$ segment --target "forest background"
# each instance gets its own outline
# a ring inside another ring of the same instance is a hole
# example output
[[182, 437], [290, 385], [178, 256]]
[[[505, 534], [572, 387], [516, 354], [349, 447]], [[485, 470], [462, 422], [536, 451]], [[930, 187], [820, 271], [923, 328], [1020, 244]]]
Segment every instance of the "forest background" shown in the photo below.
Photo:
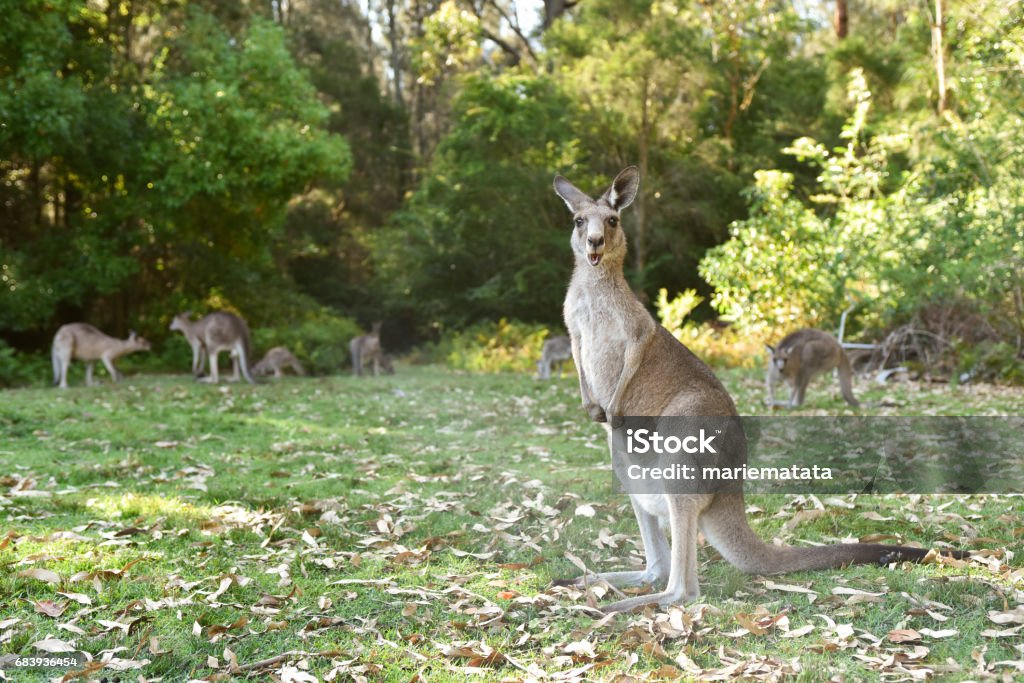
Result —
[[872, 341], [902, 330], [929, 342], [949, 375], [1024, 382], [1024, 6], [1003, 0], [704, 0], [665, 2], [638, 0], [358, 0], [0, 0], [0, 385], [46, 382], [49, 344], [58, 325], [81, 319], [119, 336], [134, 328], [156, 343], [145, 364], [170, 370], [187, 367], [188, 345], [168, 342], [168, 322], [177, 311], [234, 310], [249, 319], [259, 347], [286, 342], [320, 373], [341, 370], [347, 339], [374, 320], [385, 320], [384, 345], [399, 351], [421, 346], [459, 366], [485, 369], [523, 362], [544, 335], [559, 333], [562, 300], [572, 265], [568, 244], [570, 217], [549, 187], [556, 172], [595, 193], [628, 163], [641, 168], [642, 192], [624, 221], [632, 245], [627, 274], [636, 291], [671, 329], [714, 361], [751, 362], [760, 344], [804, 324], [830, 329], [852, 304], [846, 337]]

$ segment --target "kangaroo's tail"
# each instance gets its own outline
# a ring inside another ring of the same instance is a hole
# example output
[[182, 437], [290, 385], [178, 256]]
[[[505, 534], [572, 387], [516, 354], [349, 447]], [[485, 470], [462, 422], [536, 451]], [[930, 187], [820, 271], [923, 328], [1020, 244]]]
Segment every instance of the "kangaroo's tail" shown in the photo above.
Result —
[[53, 385], [56, 386], [60, 383], [62, 363], [56, 340], [55, 340], [51, 349], [51, 359], [53, 371]]
[[236, 346], [240, 368], [243, 375], [247, 382], [254, 385], [256, 382], [252, 374], [249, 363], [250, 353], [251, 349], [250, 336], [247, 329], [241, 340]]
[[[920, 562], [929, 555], [930, 549], [896, 545], [874, 544], [844, 544], [810, 547], [775, 546], [766, 543], [754, 533], [747, 522], [741, 494], [717, 494], [714, 502], [701, 517], [701, 528], [711, 545], [717, 549], [727, 561], [746, 573], [768, 575], [798, 571], [837, 568], [853, 564], [887, 564], [900, 561]], [[940, 555], [964, 560], [970, 554], [966, 551], [943, 549]]]

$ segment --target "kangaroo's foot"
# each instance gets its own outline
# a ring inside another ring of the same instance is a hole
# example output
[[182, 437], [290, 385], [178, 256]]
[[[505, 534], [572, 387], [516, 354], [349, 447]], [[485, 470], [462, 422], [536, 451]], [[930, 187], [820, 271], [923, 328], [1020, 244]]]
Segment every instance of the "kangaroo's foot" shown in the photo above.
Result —
[[692, 595], [688, 595], [684, 590], [677, 591], [667, 591], [629, 598], [601, 607], [605, 613], [620, 613], [629, 612], [641, 607], [649, 605], [667, 606], [672, 604], [696, 601], [699, 596], [699, 591], [695, 591]]
[[605, 582], [616, 588], [661, 585], [667, 580], [667, 576], [650, 569], [642, 571], [622, 571], [602, 573], [593, 573], [584, 575], [571, 579], [554, 580], [552, 585], [582, 588], [590, 584]]

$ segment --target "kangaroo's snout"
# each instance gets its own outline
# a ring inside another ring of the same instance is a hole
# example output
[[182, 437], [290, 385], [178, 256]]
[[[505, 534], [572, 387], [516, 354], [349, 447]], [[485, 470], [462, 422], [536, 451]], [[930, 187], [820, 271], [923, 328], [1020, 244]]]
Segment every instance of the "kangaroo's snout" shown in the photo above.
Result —
[[603, 257], [605, 244], [606, 240], [603, 234], [596, 235], [592, 234], [587, 237], [587, 256], [589, 261], [592, 266], [597, 266]]

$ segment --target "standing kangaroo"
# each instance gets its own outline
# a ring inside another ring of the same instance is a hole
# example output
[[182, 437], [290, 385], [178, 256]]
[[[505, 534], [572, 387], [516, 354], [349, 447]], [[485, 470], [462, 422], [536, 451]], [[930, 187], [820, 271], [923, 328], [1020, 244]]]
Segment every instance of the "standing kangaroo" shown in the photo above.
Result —
[[215, 384], [219, 382], [218, 354], [222, 351], [230, 351], [233, 363], [233, 381], [239, 381], [239, 369], [249, 383], [255, 383], [249, 368], [250, 344], [250, 335], [247, 323], [241, 318], [233, 314], [223, 311], [211, 313], [197, 321], [192, 321], [190, 311], [179, 314], [172, 320], [169, 330], [174, 331], [181, 331], [192, 348], [193, 354], [192, 371], [198, 378], [201, 374], [206, 358], [209, 358], [210, 377], [201, 379]]
[[571, 340], [566, 336], [555, 336], [544, 341], [542, 348], [542, 357], [537, 363], [539, 379], [550, 379], [552, 366], [557, 363], [561, 379], [564, 363], [572, 357]]
[[[848, 404], [854, 407], [860, 406], [852, 392], [852, 372], [848, 357], [836, 339], [826, 332], [813, 329], [802, 329], [788, 335], [774, 347], [766, 344], [769, 356], [766, 378], [769, 406], [783, 405], [792, 408], [802, 405], [808, 383], [815, 376], [837, 368], [841, 393]], [[777, 402], [775, 398], [775, 387], [784, 380], [790, 386], [790, 397], [787, 403]]]
[[373, 322], [370, 333], [353, 338], [349, 346], [354, 376], [362, 376], [364, 367], [367, 362], [372, 361], [374, 377], [379, 375], [382, 368], [390, 368], [390, 361], [383, 362], [383, 352], [380, 342], [380, 333], [382, 322]]
[[282, 378], [284, 369], [289, 368], [298, 375], [303, 376], [306, 374], [304, 369], [298, 360], [286, 347], [278, 346], [269, 350], [263, 358], [252, 369], [252, 374], [256, 376], [273, 374], [275, 378]]
[[[664, 328], [658, 325], [632, 292], [622, 273], [627, 244], [618, 214], [633, 202], [639, 187], [638, 169], [631, 166], [620, 172], [606, 192], [594, 200], [561, 176], [555, 176], [554, 189], [574, 214], [571, 247], [576, 262], [564, 305], [564, 317], [570, 334], [573, 357], [578, 370], [583, 407], [593, 420], [604, 424], [611, 448], [613, 429], [621, 425], [623, 416], [736, 416], [736, 410], [731, 397], [710, 369]], [[661, 592], [621, 600], [604, 608], [609, 612], [627, 611], [651, 603], [665, 604], [699, 597], [697, 550], [698, 528], [727, 561], [746, 573], [773, 574], [812, 569], [835, 568], [854, 563], [887, 563], [898, 559], [919, 560], [928, 553], [923, 549], [892, 545], [852, 544], [799, 548], [767, 545], [749, 528], [742, 492], [696, 494], [658, 493], [629, 495], [646, 554], [646, 569], [579, 577], [572, 584], [580, 586], [597, 577], [617, 586], [653, 584], [666, 586]], [[667, 527], [672, 542], [668, 545], [661, 524]]]
[[54, 375], [54, 385], [67, 389], [67, 373], [71, 360], [76, 359], [84, 361], [86, 365], [86, 386], [93, 386], [93, 370], [96, 359], [102, 361], [114, 382], [120, 381], [122, 375], [113, 362], [124, 355], [138, 351], [147, 351], [151, 348], [149, 342], [132, 331], [127, 339], [123, 340], [108, 336], [93, 326], [85, 323], [73, 323], [62, 326], [56, 333], [52, 343], [51, 356]]

